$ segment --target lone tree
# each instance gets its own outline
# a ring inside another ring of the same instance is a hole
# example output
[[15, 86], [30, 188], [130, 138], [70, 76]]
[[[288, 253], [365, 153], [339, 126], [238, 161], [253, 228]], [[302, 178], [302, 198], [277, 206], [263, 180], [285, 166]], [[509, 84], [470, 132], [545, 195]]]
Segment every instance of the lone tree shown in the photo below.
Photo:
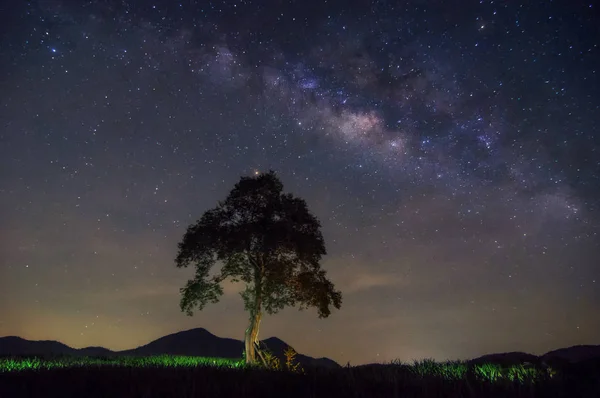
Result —
[[[189, 280], [184, 288], [180, 289], [182, 296], [180, 303], [181, 310], [192, 316], [195, 308], [201, 310], [208, 302], [217, 303], [223, 292], [221, 284], [228, 279], [233, 282], [244, 281], [245, 289], [241, 294], [246, 309], [249, 313], [249, 325], [245, 332], [245, 353], [246, 363], [255, 363], [258, 356], [265, 362], [258, 345], [259, 328], [263, 313], [274, 314], [287, 306], [298, 306], [300, 310], [315, 306], [321, 319], [330, 316], [332, 306], [339, 309], [342, 301], [341, 292], [336, 291], [319, 262], [326, 251], [318, 219], [310, 213], [304, 200], [282, 192], [283, 186], [274, 171], [251, 177], [242, 177], [223, 202], [219, 202], [216, 207], [205, 212], [200, 220], [189, 226], [182, 240], [178, 245], [179, 251], [175, 261], [178, 268], [194, 265], [196, 270], [194, 279]], [[217, 262], [220, 266], [220, 271], [208, 275]]]

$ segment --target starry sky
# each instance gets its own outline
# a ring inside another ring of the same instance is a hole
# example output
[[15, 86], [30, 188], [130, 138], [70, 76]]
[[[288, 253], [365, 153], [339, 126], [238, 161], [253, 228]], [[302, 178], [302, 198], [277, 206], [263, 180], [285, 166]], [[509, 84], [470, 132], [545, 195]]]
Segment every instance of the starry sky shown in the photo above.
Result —
[[203, 327], [220, 336], [242, 339], [247, 322], [237, 285], [227, 285], [222, 300], [189, 318], [179, 310], [180, 289], [193, 274], [193, 269], [176, 269], [174, 259], [185, 228], [226, 196], [240, 176], [275, 169], [287, 190], [305, 199], [313, 213], [321, 220], [328, 253], [322, 264], [344, 296], [343, 308], [321, 321], [315, 311], [288, 310], [262, 320], [261, 337], [277, 336], [303, 353], [353, 364], [422, 358], [469, 358], [492, 352], [523, 351], [537, 354], [574, 344], [600, 344], [600, 35], [598, 5], [591, 1], [331, 1], [306, 3], [302, 1], [46, 1], [3, 2], [0, 22], [0, 334], [61, 341], [74, 347], [103, 346], [114, 350], [132, 348], [175, 331]]

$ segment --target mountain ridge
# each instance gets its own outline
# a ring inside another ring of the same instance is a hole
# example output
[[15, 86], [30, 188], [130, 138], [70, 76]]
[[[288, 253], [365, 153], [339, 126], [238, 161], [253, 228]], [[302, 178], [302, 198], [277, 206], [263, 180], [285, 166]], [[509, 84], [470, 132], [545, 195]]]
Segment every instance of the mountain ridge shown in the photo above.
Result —
[[[194, 328], [173, 333], [160, 337], [146, 344], [130, 349], [115, 351], [102, 347], [93, 347], [73, 348], [61, 342], [50, 340], [29, 340], [16, 336], [10, 336], [0, 337], [0, 356], [53, 356], [57, 355], [84, 356], [139, 356], [172, 355], [235, 358], [241, 358], [243, 353], [244, 345], [243, 341], [230, 338], [216, 336], [204, 328]], [[337, 368], [341, 366], [331, 359], [325, 357], [315, 358], [297, 352], [296, 360], [304, 366], [315, 367]], [[285, 362], [285, 356], [283, 352], [289, 345], [277, 337], [271, 337], [260, 341], [265, 346], [277, 357]]]
[[527, 363], [536, 364], [542, 364], [542, 363], [559, 365], [564, 364], [573, 364], [589, 360], [600, 360], [600, 345], [577, 345], [561, 348], [549, 351], [541, 355], [536, 355], [523, 352], [514, 352], [487, 354], [471, 360], [468, 362], [477, 363], [492, 362], [507, 365], [511, 365]]
[[[61, 342], [50, 340], [29, 340], [16, 336], [10, 336], [0, 337], [0, 356], [49, 356], [60, 355], [83, 356], [138, 356], [173, 355], [236, 358], [241, 358], [244, 347], [243, 341], [225, 337], [219, 337], [204, 328], [194, 328], [187, 330], [179, 331], [158, 338], [146, 344], [131, 349], [115, 351], [102, 347], [93, 346], [80, 348], [73, 348]], [[514, 352], [486, 354], [467, 361], [471, 363], [479, 363], [490, 362], [508, 365], [527, 363], [537, 364], [544, 363], [574, 363], [596, 359], [600, 359], [600, 345], [577, 345], [569, 347], [561, 348], [549, 351], [541, 356], [523, 352]], [[314, 358], [297, 352], [296, 360], [304, 366], [315, 367], [337, 368], [342, 367], [332, 359], [324, 357]], [[266, 347], [277, 357], [285, 361], [284, 351], [289, 345], [282, 340], [274, 336], [261, 340], [261, 345]]]

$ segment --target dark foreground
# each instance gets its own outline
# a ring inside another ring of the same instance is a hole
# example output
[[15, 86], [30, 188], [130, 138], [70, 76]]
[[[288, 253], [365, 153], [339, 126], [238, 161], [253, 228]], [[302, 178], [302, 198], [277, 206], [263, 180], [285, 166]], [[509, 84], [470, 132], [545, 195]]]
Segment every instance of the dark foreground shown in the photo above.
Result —
[[158, 356], [160, 357], [110, 359], [61, 357], [56, 359], [20, 358], [0, 358], [0, 398], [35, 397], [56, 398], [79, 397], [138, 397], [142, 398], [225, 397], [247, 398], [262, 397], [370, 397], [487, 397], [513, 397], [600, 398], [600, 360], [596, 359], [570, 365], [550, 366], [537, 364], [505, 366], [489, 363], [473, 365], [467, 362], [454, 362], [438, 363], [426, 360], [412, 364], [371, 365], [333, 369], [308, 369], [303, 373], [246, 367], [239, 361], [214, 358]]
[[600, 398], [600, 363], [596, 361], [566, 367], [558, 374], [531, 380], [495, 381], [483, 380], [475, 374], [467, 373], [462, 378], [453, 380], [435, 375], [422, 374], [418, 375], [401, 365], [377, 365], [329, 370], [309, 370], [304, 374], [246, 368], [209, 367], [177, 368], [86, 367], [21, 371], [0, 373], [0, 397], [44, 397], [48, 398], [87, 397], [144, 397], [180, 398], [187, 397], [237, 397], [241, 398], [268, 397], [400, 397], [404, 398], [417, 397], [558, 397], [570, 398], [583, 397]]

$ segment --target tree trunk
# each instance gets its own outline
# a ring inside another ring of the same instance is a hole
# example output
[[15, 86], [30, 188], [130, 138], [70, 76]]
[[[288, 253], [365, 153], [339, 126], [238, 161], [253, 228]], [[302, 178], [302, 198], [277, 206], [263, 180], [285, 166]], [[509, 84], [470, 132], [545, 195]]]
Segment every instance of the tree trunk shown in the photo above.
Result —
[[257, 362], [256, 361], [255, 343], [258, 344], [258, 336], [260, 324], [261, 319], [262, 315], [260, 312], [255, 312], [251, 314], [250, 323], [245, 333], [245, 349], [246, 363], [248, 364]]
[[253, 307], [250, 311], [250, 322], [245, 334], [245, 347], [246, 363], [251, 364], [256, 362], [256, 346], [258, 346], [258, 336], [260, 324], [262, 316], [262, 276], [264, 272], [264, 267], [256, 267], [254, 274], [254, 284], [255, 288], [254, 295], [254, 303]]
[[252, 331], [252, 322], [251, 320], [250, 324], [246, 330], [245, 335], [245, 358], [246, 364], [250, 364], [255, 362], [255, 352], [253, 344], [251, 339]]
[[256, 363], [256, 353], [255, 346], [258, 345], [258, 332], [260, 328], [260, 322], [262, 318], [260, 295], [255, 298], [256, 302], [254, 309], [250, 314], [250, 323], [247, 328], [245, 337], [244, 342], [244, 346], [246, 354], [246, 363]]

